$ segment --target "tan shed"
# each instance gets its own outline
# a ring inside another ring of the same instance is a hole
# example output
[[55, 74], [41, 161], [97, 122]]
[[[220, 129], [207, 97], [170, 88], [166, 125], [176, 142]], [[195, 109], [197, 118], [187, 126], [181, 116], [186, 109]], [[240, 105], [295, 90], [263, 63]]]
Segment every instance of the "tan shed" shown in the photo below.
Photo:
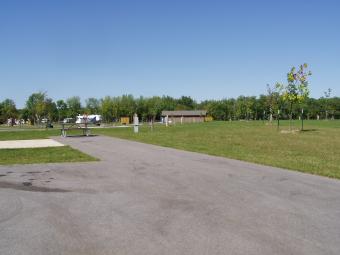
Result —
[[182, 111], [162, 111], [162, 116], [163, 118], [168, 117], [168, 121], [175, 124], [176, 123], [189, 123], [204, 122], [207, 112], [204, 110], [195, 110], [189, 111], [191, 110], [184, 110]]

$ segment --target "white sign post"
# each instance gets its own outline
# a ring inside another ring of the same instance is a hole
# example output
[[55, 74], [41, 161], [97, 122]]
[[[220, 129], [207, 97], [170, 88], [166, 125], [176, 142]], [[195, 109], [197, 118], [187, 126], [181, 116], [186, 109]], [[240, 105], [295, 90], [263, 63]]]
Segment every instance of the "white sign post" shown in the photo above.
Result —
[[165, 118], [165, 122], [167, 128], [168, 125], [168, 114]]
[[134, 132], [134, 133], [138, 133], [139, 131], [139, 119], [137, 114], [135, 113], [133, 117]]

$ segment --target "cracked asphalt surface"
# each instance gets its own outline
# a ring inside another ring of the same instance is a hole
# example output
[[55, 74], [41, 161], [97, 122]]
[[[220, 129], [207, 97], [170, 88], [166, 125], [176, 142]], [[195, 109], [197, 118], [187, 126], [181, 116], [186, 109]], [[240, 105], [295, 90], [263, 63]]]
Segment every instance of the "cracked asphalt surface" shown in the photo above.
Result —
[[60, 138], [56, 139], [77, 149], [101, 159], [101, 162], [0, 166], [0, 255], [32, 254], [36, 255], [63, 254], [148, 254], [257, 254], [261, 255], [286, 254], [340, 254], [340, 181], [301, 173], [216, 157], [101, 136], [96, 137]]

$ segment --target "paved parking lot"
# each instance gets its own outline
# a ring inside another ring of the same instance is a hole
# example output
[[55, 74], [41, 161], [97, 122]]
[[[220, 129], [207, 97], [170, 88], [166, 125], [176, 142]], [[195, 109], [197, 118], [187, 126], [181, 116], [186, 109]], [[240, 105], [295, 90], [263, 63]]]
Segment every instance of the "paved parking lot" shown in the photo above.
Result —
[[58, 140], [84, 152], [100, 158], [101, 162], [7, 166], [0, 166], [0, 255], [32, 254], [36, 255], [61, 254], [136, 254], [140, 255], [161, 254], [257, 254], [265, 255], [282, 254], [340, 254], [340, 181], [326, 178], [226, 159], [111, 138], [98, 136], [94, 137], [68, 138]]

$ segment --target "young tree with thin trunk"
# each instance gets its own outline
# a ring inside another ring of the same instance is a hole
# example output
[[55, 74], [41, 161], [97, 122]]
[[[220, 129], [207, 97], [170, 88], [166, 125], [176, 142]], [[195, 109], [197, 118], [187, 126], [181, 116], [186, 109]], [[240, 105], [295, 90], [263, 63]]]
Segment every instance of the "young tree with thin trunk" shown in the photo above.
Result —
[[308, 66], [306, 63], [302, 65], [300, 65], [299, 69], [292, 67], [290, 71], [287, 75], [287, 79], [288, 83], [283, 89], [283, 100], [287, 102], [289, 104], [290, 122], [290, 129], [291, 131], [292, 124], [293, 110], [293, 106], [297, 103], [302, 103], [309, 95], [308, 81], [308, 77], [312, 75], [310, 71], [307, 70]]
[[280, 102], [280, 90], [282, 85], [278, 83], [276, 83], [273, 87], [268, 84], [267, 83], [267, 88], [266, 105], [269, 110], [269, 120], [271, 124], [273, 120], [273, 116], [275, 112], [275, 111], [279, 110]]

